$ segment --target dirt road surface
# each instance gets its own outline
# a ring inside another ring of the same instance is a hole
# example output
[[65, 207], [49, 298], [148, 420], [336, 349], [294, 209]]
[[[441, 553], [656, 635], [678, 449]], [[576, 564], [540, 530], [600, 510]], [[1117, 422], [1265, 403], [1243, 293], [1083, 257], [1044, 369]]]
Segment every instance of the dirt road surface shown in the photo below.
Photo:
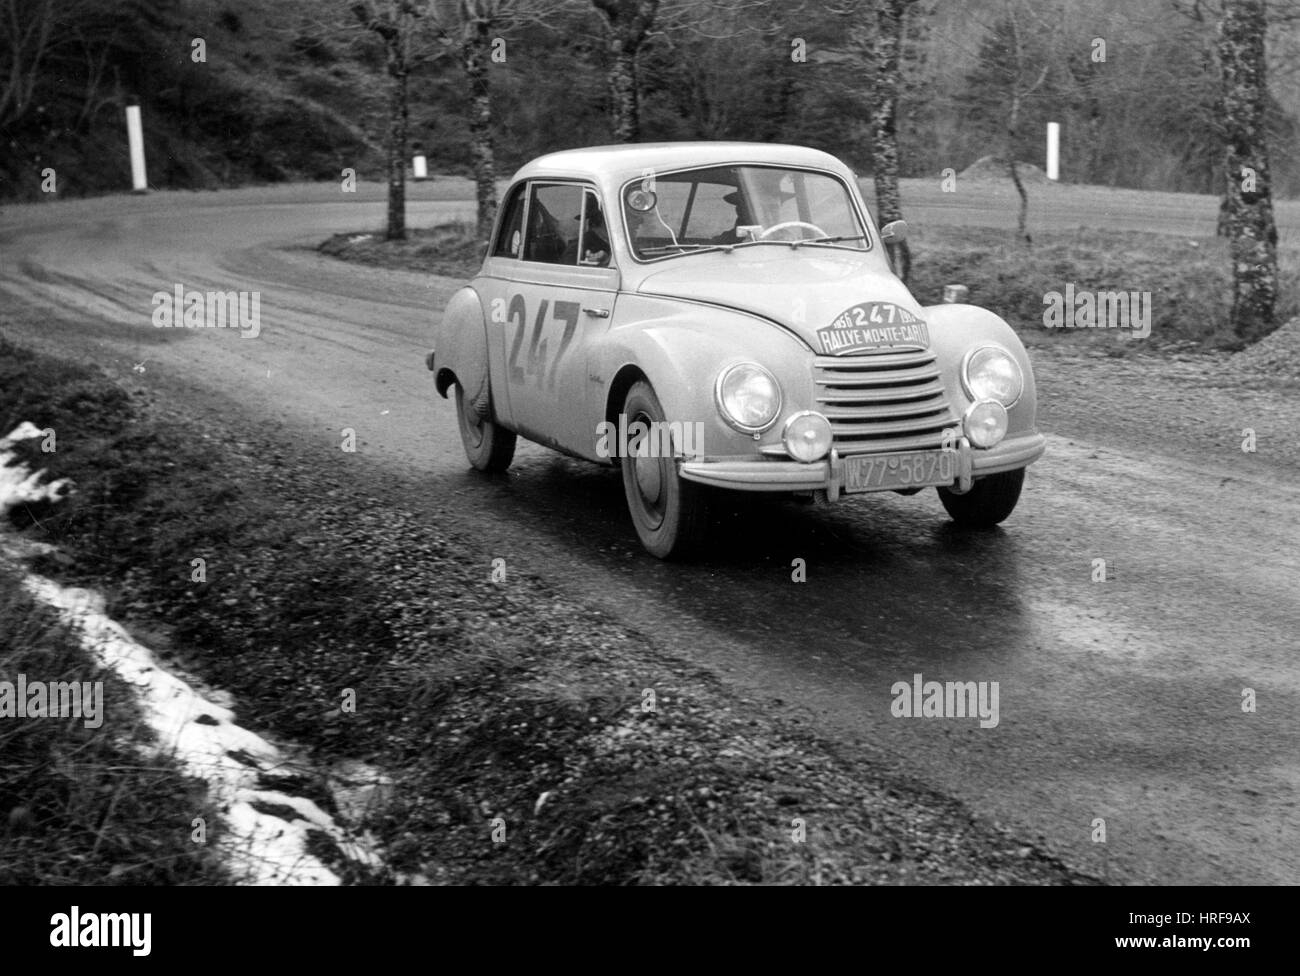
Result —
[[[192, 194], [174, 192], [9, 208], [0, 214], [0, 303], [45, 311], [41, 328], [24, 327], [12, 337], [46, 350], [92, 361], [139, 384], [157, 383], [184, 413], [188, 397], [229, 404], [232, 424], [268, 422], [321, 445], [322, 465], [337, 457], [341, 429], [353, 427], [377, 478], [416, 473], [428, 487], [406, 504], [482, 539], [485, 566], [496, 556], [803, 716], [817, 728], [1042, 843], [1077, 868], [1120, 883], [1300, 883], [1300, 492], [1294, 467], [1132, 433], [1161, 429], [1161, 410], [1184, 412], [1134, 387], [1119, 402], [1085, 410], [1052, 384], [1059, 362], [1038, 368], [1048, 455], [1032, 468], [1021, 506], [1003, 530], [981, 534], [955, 532], [934, 494], [874, 496], [827, 509], [761, 500], [729, 509], [716, 533], [714, 554], [691, 566], [663, 564], [641, 552], [613, 472], [571, 462], [522, 442], [510, 476], [491, 482], [467, 471], [450, 404], [435, 397], [422, 360], [431, 323], [459, 281], [346, 265], [311, 251], [332, 232], [373, 230], [384, 213], [381, 188], [363, 185], [356, 195], [313, 186]], [[927, 680], [999, 681], [1000, 723], [890, 717], [891, 685], [921, 671]], [[260, 291], [262, 331], [155, 329], [150, 322], [154, 292], [185, 288]], [[1062, 226], [1111, 220], [1188, 235], [1213, 232], [1214, 201], [1110, 215], [1083, 197], [1058, 205]], [[912, 186], [919, 219], [1003, 224], [997, 193], [949, 206], [936, 190]], [[409, 219], [418, 226], [472, 213], [463, 185], [426, 184], [414, 189]], [[1208, 426], [1241, 428], [1233, 398], [1194, 417]], [[791, 583], [791, 559], [806, 559], [808, 583]], [[1294, 235], [1296, 208], [1282, 211], [1283, 235]], [[1243, 689], [1255, 689], [1258, 710], [1244, 713]], [[1106, 582], [1093, 582], [1094, 559], [1106, 559]], [[1106, 843], [1094, 843], [1094, 820], [1105, 819]]]

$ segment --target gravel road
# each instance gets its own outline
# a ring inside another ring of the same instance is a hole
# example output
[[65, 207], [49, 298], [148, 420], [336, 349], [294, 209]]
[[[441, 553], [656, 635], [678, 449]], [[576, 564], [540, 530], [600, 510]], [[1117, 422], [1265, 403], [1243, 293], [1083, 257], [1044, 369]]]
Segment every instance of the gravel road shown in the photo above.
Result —
[[[342, 264], [310, 250], [332, 232], [374, 229], [384, 206], [376, 186], [345, 199], [325, 186], [206, 193], [168, 193], [10, 208], [0, 215], [0, 294], [50, 311], [48, 322], [13, 337], [47, 351], [84, 357], [139, 385], [183, 383], [193, 397], [229, 397], [247, 414], [321, 449], [321, 464], [333, 463], [342, 428], [353, 427], [378, 480], [392, 473], [419, 476], [428, 489], [403, 507], [480, 538], [485, 562], [498, 556], [673, 651], [686, 652], [755, 700], [779, 699], [818, 730], [1021, 832], [1082, 871], [1125, 882], [1194, 883], [1300, 883], [1300, 765], [1297, 761], [1300, 506], [1293, 432], [1300, 423], [1294, 390], [1208, 356], [1177, 361], [1043, 352], [1036, 365], [1048, 455], [1032, 468], [1021, 506], [1002, 531], [970, 535], [951, 529], [934, 494], [867, 498], [830, 508], [747, 500], [724, 513], [712, 557], [688, 566], [662, 564], [642, 553], [626, 517], [617, 476], [523, 445], [509, 477], [488, 482], [467, 472], [450, 406], [435, 398], [421, 359], [430, 325], [458, 281]], [[150, 296], [179, 283], [188, 288], [261, 291], [262, 332], [255, 340], [230, 330], [154, 329]], [[1000, 723], [894, 719], [891, 686], [918, 673], [927, 679], [999, 682]], [[423, 225], [469, 214], [471, 205], [432, 183], [416, 190], [410, 220]], [[807, 562], [807, 583], [790, 582], [795, 557]], [[946, 212], [952, 223], [975, 222], [965, 206]], [[1107, 843], [1092, 841], [1095, 818], [1107, 821]], [[1256, 431], [1256, 452], [1240, 449], [1246, 427]], [[1093, 582], [1096, 559], [1106, 560], [1106, 582]], [[1257, 711], [1241, 708], [1246, 688], [1256, 693]], [[941, 223], [946, 213], [935, 203], [926, 218]]]

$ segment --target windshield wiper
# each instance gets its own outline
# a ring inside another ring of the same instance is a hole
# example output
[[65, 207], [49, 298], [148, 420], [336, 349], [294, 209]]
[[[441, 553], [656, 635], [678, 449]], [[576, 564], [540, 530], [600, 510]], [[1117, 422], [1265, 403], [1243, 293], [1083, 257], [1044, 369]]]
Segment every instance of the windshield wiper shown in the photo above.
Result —
[[791, 241], [774, 239], [750, 238], [730, 244], [705, 244], [676, 242], [640, 249], [639, 253], [643, 255], [656, 254], [674, 250], [680, 253], [698, 253], [717, 250], [728, 252], [738, 248], [762, 244], [788, 245], [795, 249], [802, 244], [835, 243], [856, 240], [865, 240], [864, 235], [843, 235]]
[[709, 250], [730, 250], [732, 245], [684, 243], [672, 243], [640, 249], [640, 254], [647, 255], [676, 249], [680, 252], [687, 252], [696, 253]]
[[796, 247], [802, 244], [812, 244], [835, 243], [858, 240], [865, 240], [865, 235], [843, 235], [841, 236], [830, 236], [796, 241], [791, 243]]

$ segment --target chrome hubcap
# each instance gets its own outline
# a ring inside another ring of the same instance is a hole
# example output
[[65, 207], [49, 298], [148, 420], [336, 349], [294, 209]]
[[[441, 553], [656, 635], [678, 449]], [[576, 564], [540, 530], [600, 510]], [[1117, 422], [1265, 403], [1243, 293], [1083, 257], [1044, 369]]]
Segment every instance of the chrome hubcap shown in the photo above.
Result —
[[637, 485], [642, 496], [649, 505], [656, 506], [659, 502], [662, 491], [662, 473], [660, 459], [651, 457], [636, 457], [634, 462]]

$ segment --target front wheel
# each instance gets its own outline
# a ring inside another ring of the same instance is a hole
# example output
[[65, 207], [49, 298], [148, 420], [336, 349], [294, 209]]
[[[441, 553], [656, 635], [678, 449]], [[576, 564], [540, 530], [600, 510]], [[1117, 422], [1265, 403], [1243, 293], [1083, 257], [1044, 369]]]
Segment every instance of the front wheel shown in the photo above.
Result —
[[944, 487], [937, 488], [941, 501], [950, 516], [960, 525], [981, 528], [991, 527], [1004, 521], [1016, 507], [1024, 480], [1025, 468], [988, 475], [976, 480], [968, 493], [959, 495]]
[[[631, 437], [621, 452], [620, 464], [627, 505], [639, 538], [647, 551], [662, 559], [686, 556], [698, 550], [704, 538], [707, 525], [707, 499], [703, 486], [679, 478], [675, 458], [668, 439], [648, 434]], [[653, 426], [665, 422], [664, 412], [650, 384], [642, 381], [634, 384], [627, 394], [623, 407], [629, 431], [639, 421], [646, 431], [662, 430]]]
[[516, 434], [502, 427], [490, 418], [481, 418], [458, 382], [453, 390], [460, 433], [467, 458], [473, 467], [481, 471], [492, 473], [505, 471], [512, 461], [516, 446]]

